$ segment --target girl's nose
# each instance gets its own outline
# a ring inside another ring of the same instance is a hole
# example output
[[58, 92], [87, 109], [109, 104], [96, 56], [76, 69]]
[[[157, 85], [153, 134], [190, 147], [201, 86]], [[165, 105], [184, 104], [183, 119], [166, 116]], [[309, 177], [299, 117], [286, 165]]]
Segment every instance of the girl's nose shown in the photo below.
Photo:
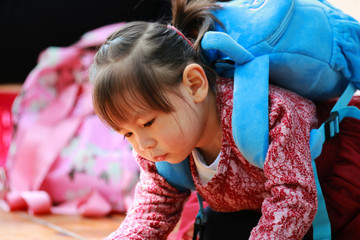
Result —
[[152, 138], [144, 136], [140, 136], [138, 139], [138, 143], [139, 149], [143, 151], [154, 148], [156, 144], [156, 141]]

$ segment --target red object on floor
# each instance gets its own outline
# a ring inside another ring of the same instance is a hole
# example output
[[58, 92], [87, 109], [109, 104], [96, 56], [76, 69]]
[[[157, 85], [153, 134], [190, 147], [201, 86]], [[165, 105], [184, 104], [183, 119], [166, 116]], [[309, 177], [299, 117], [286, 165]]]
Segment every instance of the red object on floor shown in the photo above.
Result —
[[13, 92], [0, 92], [0, 167], [4, 166], [8, 151], [9, 147], [11, 141], [12, 127], [11, 108], [16, 96], [17, 96], [17, 93]]

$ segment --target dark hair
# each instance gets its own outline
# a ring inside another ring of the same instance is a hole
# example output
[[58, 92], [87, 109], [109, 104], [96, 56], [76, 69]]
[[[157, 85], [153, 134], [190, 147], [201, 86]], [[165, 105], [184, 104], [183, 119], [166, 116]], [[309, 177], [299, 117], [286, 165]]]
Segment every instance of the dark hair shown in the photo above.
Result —
[[197, 63], [204, 67], [210, 86], [213, 86], [215, 81], [215, 73], [201, 62], [199, 44], [204, 33], [213, 26], [215, 19], [210, 12], [218, 7], [214, 2], [205, 0], [192, 0], [188, 4], [187, 0], [174, 0], [173, 5], [173, 16], [172, 25], [181, 31], [194, 45], [190, 45], [176, 30], [162, 23], [132, 22], [126, 24], [110, 36], [106, 42], [101, 46], [96, 55], [90, 71], [90, 80], [93, 84], [93, 101], [95, 112], [113, 129], [117, 130], [118, 121], [126, 121], [130, 113], [139, 108], [149, 108], [169, 112], [174, 111], [173, 107], [166, 98], [166, 92], [170, 91], [178, 95], [177, 86], [181, 83], [183, 70], [189, 63]]

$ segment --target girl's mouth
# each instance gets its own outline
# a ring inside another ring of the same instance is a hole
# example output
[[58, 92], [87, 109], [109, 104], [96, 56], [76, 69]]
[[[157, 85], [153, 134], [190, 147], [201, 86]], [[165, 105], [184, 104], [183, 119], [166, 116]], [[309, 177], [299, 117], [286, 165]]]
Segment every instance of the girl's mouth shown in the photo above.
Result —
[[161, 155], [153, 157], [154, 161], [158, 162], [163, 161], [165, 161], [168, 154], [165, 154]]

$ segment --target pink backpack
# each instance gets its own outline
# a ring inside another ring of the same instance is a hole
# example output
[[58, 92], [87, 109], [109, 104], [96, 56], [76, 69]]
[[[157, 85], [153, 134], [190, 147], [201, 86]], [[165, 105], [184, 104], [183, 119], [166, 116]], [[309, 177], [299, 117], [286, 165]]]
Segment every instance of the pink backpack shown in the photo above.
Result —
[[133, 191], [139, 175], [139, 169], [133, 157], [131, 147], [122, 137], [105, 126], [94, 113], [91, 100], [91, 87], [88, 81], [88, 69], [93, 60], [95, 52], [95, 47], [104, 42], [107, 36], [118, 28], [121, 23], [103, 27], [87, 33], [76, 43], [68, 47], [50, 47], [40, 54], [38, 64], [27, 78], [19, 95], [15, 100], [12, 115], [14, 130], [5, 168], [6, 176], [6, 189], [2, 191], [2, 197], [1, 206], [7, 211], [25, 209], [34, 214], [48, 213], [71, 214], [80, 214], [84, 216], [104, 216], [112, 211], [125, 212], [132, 201]]

